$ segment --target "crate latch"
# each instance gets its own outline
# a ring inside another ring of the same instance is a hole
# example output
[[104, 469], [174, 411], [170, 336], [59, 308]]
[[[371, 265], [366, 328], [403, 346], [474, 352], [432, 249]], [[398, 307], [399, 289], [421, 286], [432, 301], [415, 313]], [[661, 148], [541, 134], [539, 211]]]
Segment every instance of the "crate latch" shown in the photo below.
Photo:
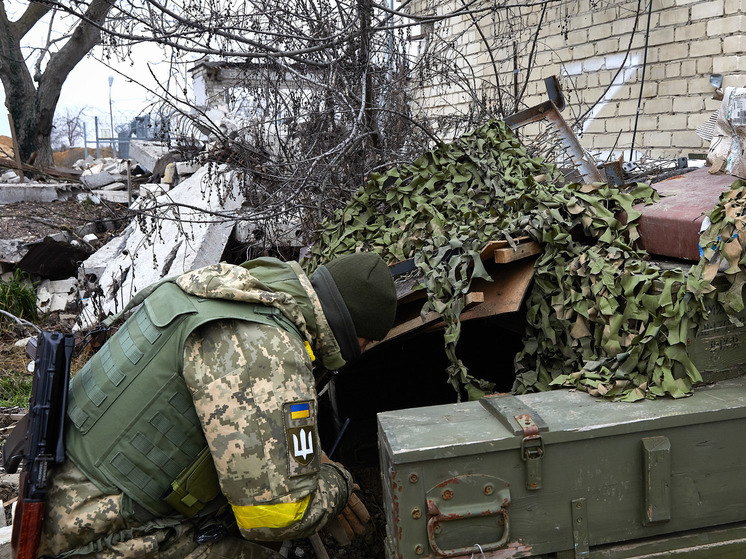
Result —
[[523, 430], [523, 437], [521, 443], [521, 456], [526, 466], [526, 490], [538, 490], [542, 488], [542, 470], [541, 461], [544, 454], [544, 444], [539, 432], [539, 428], [534, 422], [529, 414], [522, 414], [514, 417]]

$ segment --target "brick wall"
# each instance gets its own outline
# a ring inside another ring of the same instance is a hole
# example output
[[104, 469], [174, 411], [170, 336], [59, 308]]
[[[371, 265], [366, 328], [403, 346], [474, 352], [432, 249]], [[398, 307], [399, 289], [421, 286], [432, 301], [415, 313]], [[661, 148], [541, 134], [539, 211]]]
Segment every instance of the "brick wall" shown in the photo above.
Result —
[[[522, 108], [547, 100], [543, 78], [553, 75], [560, 77], [569, 105], [562, 114], [569, 123], [590, 109], [579, 131], [583, 145], [594, 153], [609, 152], [616, 143], [616, 153], [628, 158], [640, 92], [647, 21], [647, 2], [641, 2], [636, 31], [633, 37], [638, 1], [618, 2], [594, 0], [568, 0], [548, 5], [539, 29], [534, 61], [523, 99]], [[719, 107], [720, 102], [712, 99], [714, 89], [710, 84], [710, 74], [723, 74], [723, 86], [746, 86], [746, 0], [654, 0], [648, 38], [647, 61], [635, 145], [638, 150], [654, 157], [677, 157], [694, 153], [705, 154], [708, 145], [693, 132]], [[464, 18], [437, 28], [436, 33], [455, 42], [456, 50], [464, 57], [454, 62], [474, 69], [480, 91], [494, 97], [495, 72], [487, 54], [486, 44], [491, 47], [498, 66], [497, 76], [510, 97], [513, 91], [514, 47], [517, 52], [519, 87], [523, 87], [531, 48], [542, 10], [541, 5], [507, 10], [502, 18], [484, 16]], [[424, 90], [423, 103], [432, 111], [450, 111], [455, 106], [464, 109], [470, 96], [456, 86]], [[486, 42], [473, 25], [476, 20]], [[440, 13], [448, 9], [441, 5]]]

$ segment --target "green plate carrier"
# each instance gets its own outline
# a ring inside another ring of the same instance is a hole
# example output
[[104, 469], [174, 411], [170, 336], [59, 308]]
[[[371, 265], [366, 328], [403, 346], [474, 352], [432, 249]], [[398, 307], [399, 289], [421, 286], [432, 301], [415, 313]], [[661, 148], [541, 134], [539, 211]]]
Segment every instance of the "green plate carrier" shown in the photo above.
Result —
[[181, 373], [184, 344], [190, 333], [199, 326], [214, 320], [236, 319], [274, 326], [296, 333], [303, 344], [303, 338], [295, 326], [275, 307], [217, 299], [203, 299], [186, 294], [175, 284], [167, 281], [157, 286], [140, 307], [71, 380], [68, 406], [67, 455], [98, 488], [109, 494], [122, 492], [153, 516], [170, 516], [176, 511], [192, 517], [219, 493], [217, 475], [189, 392]]

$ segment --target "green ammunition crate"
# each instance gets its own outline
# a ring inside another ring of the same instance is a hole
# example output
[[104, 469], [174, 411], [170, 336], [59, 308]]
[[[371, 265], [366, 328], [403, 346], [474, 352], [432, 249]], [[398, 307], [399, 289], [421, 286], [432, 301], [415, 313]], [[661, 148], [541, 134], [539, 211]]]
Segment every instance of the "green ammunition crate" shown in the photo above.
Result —
[[[708, 306], [709, 315], [706, 322], [697, 332], [693, 339], [689, 340], [687, 350], [693, 362], [698, 369], [704, 381], [709, 382], [735, 377], [746, 373], [746, 326], [737, 326], [731, 323], [729, 318], [719, 305], [712, 303]], [[742, 322], [746, 322], [746, 313], [742, 312], [739, 317]]]
[[387, 526], [387, 557], [413, 559], [440, 557], [487, 558], [527, 557], [576, 558], [662, 558], [677, 557], [718, 559], [746, 557], [746, 378], [740, 377], [697, 388], [692, 397], [679, 400], [663, 399], [633, 403], [614, 403], [593, 398], [584, 393], [562, 390], [520, 396], [494, 395], [473, 402], [385, 412], [378, 415], [380, 458]]

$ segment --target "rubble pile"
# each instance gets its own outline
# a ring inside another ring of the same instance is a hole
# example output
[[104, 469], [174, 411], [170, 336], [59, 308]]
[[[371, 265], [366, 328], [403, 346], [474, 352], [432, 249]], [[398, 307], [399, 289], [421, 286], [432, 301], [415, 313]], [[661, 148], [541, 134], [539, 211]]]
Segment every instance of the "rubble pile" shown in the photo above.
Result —
[[41, 182], [26, 175], [22, 186], [15, 169], [2, 174], [9, 182], [0, 185], [0, 223], [6, 213], [8, 221], [27, 213], [30, 220], [46, 221], [43, 217], [34, 217], [38, 210], [15, 209], [14, 204], [46, 204], [53, 213], [57, 203], [78, 204], [85, 208], [116, 208], [117, 219], [105, 220], [99, 215], [90, 222], [55, 223], [53, 227], [12, 232], [0, 230], [0, 272], [5, 278], [17, 268], [28, 274], [38, 286], [37, 299], [40, 316], [57, 313], [66, 324], [71, 319], [77, 320], [76, 329], [89, 330], [105, 315], [117, 312], [140, 289], [166, 276], [180, 273], [219, 261], [228, 244], [240, 245], [253, 237], [256, 228], [236, 217], [244, 201], [242, 188], [246, 185], [224, 166], [182, 160], [180, 155], [159, 142], [132, 140], [130, 144], [130, 160], [87, 157], [76, 161], [68, 172], [79, 177], [76, 181], [60, 181], [44, 173]]

